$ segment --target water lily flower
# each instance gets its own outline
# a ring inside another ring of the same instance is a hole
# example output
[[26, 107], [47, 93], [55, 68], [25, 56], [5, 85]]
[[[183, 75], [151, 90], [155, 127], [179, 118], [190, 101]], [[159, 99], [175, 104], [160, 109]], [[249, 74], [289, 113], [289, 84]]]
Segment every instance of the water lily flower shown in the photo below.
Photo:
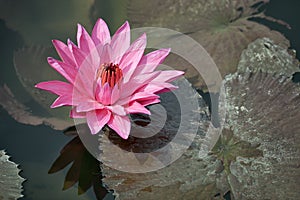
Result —
[[54, 108], [64, 106], [72, 106], [70, 114], [70, 118], [85, 118], [92, 134], [98, 133], [106, 124], [123, 138], [127, 139], [130, 133], [131, 123], [128, 115], [132, 113], [139, 113], [150, 114], [150, 112], [145, 106], [160, 102], [158, 93], [176, 89], [170, 82], [183, 75], [183, 71], [169, 70], [159, 71], [155, 70], [158, 65], [161, 64], [170, 51], [170, 49], [160, 49], [144, 55], [144, 51], [146, 47], [146, 34], [143, 34], [130, 45], [130, 27], [128, 22], [125, 22], [111, 38], [107, 25], [102, 19], [98, 19], [90, 36], [83, 26], [78, 25], [77, 38], [77, 46], [69, 38], [66, 44], [57, 40], [53, 40], [53, 44], [61, 59], [59, 60], [49, 57], [48, 62], [50, 66], [59, 72], [68, 82], [65, 82], [56, 80], [38, 83], [36, 87], [40, 89], [46, 90], [59, 96], [50, 107]]

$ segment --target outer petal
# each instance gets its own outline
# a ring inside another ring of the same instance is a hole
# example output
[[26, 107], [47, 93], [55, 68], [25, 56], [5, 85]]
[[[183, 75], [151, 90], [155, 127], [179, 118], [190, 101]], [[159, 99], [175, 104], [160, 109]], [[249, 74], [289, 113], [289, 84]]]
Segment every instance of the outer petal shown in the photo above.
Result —
[[42, 82], [35, 85], [35, 87], [41, 89], [46, 90], [57, 95], [63, 95], [72, 94], [73, 88], [74, 87], [70, 84], [65, 82], [54, 80], [55, 81]]
[[150, 115], [151, 114], [149, 110], [144, 107], [144, 106], [139, 103], [135, 101], [134, 101], [126, 108], [125, 108], [127, 113], [142, 113]]
[[103, 110], [99, 110], [91, 111], [86, 113], [87, 121], [87, 123], [90, 129], [92, 134], [97, 134], [110, 119], [111, 117], [111, 113], [105, 109], [101, 109]]
[[130, 27], [128, 22], [126, 21], [116, 32], [113, 36], [111, 41], [111, 45], [113, 53], [115, 60], [111, 60], [114, 62], [119, 63], [119, 62], [123, 55], [129, 47], [130, 45]]
[[101, 45], [103, 46], [104, 45], [107, 43], [109, 44], [111, 40], [110, 35], [110, 33], [106, 23], [101, 19], [102, 18], [98, 19], [93, 29], [92, 34], [92, 38], [96, 46], [100, 44]]
[[151, 93], [157, 93], [155, 94], [161, 93], [162, 90], [167, 89], [167, 91], [173, 90], [178, 88], [178, 87], [173, 85], [169, 83], [149, 83], [148, 85], [144, 86], [144, 87], [139, 89], [139, 93], [141, 91], [145, 91]]
[[169, 53], [170, 51], [170, 49], [161, 49], [152, 52], [142, 57], [135, 71], [134, 72], [133, 76], [136, 76], [140, 74], [149, 73], [154, 71], [159, 64], [161, 64]]
[[144, 106], [147, 106], [153, 104], [160, 103], [160, 99], [155, 98], [157, 99], [152, 99], [141, 101], [139, 101], [140, 104]]
[[53, 58], [50, 57], [47, 59], [49, 64], [50, 65], [71, 83], [74, 83], [77, 73], [77, 70], [72, 66], [66, 63], [56, 60]]
[[73, 105], [73, 103], [72, 96], [68, 94], [69, 95], [63, 95], [58, 97], [53, 103], [53, 104], [49, 107], [54, 108], [62, 106], [69, 106]]
[[79, 24], [78, 25], [77, 37], [78, 47], [87, 54], [89, 53], [95, 49], [95, 45], [92, 39], [85, 29], [84, 28], [84, 27]]
[[148, 91], [144, 91], [142, 92], [138, 92], [131, 96], [130, 101], [141, 101], [157, 98], [159, 98], [159, 96], [155, 94], [151, 93], [146, 92]]
[[161, 73], [150, 82], [161, 83], [166, 82], [170, 82], [176, 79], [184, 74], [184, 72], [183, 71], [171, 70], [163, 70], [165, 71], [161, 71], [159, 72]]
[[123, 56], [121, 60], [120, 61], [120, 67], [123, 71], [124, 78], [124, 82], [128, 82], [128, 81], [136, 68], [136, 67], [140, 60], [143, 55], [144, 51], [145, 50], [147, 41], [146, 40], [146, 34], [142, 34], [129, 48]]
[[131, 127], [131, 124], [129, 119], [128, 116], [123, 116], [113, 115], [108, 123], [107, 123], [109, 127], [116, 131], [118, 135], [120, 135], [123, 139], [127, 139], [129, 135]]
[[76, 64], [73, 56], [70, 50], [67, 45], [62, 42], [58, 40], [52, 40], [52, 42], [57, 52], [61, 58], [64, 62], [69, 64], [73, 66], [76, 66]]

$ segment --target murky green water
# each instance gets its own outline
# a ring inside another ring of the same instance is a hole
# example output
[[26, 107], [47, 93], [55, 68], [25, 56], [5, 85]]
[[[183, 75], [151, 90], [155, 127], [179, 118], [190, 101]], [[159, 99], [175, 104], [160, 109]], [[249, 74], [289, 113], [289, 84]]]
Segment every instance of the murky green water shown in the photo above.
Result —
[[[30, 109], [28, 111], [41, 116], [50, 116], [51, 114], [40, 105], [33, 101], [29, 92], [25, 90], [16, 74], [15, 67], [14, 52], [19, 49], [35, 46], [50, 47], [52, 38], [64, 40], [68, 37], [75, 39], [76, 23], [80, 22], [89, 30], [91, 30], [92, 25], [97, 17], [103, 17], [110, 26], [112, 33], [126, 18], [126, 14], [127, 2], [118, 0], [110, 1], [97, 1], [94, 5], [92, 0], [87, 1], [71, 0], [63, 2], [57, 0], [51, 1], [33, 1], [35, 0], [24, 1], [0, 0], [0, 85], [6, 84], [13, 93], [16, 99]], [[48, 174], [48, 172], [53, 163], [59, 155], [62, 148], [71, 140], [73, 136], [66, 136], [62, 131], [54, 130], [45, 125], [32, 126], [19, 123], [9, 115], [7, 111], [1, 107], [0, 110], [0, 150], [4, 149], [12, 156], [11, 160], [18, 164], [22, 172], [19, 174], [26, 179], [22, 200], [73, 199], [97, 199], [92, 187], [85, 193], [79, 196], [77, 194], [77, 184], [73, 187], [64, 191], [62, 190], [64, 182], [69, 166], [56, 173]], [[289, 40], [293, 49], [300, 52], [300, 41], [299, 10], [300, 2], [295, 0], [284, 1], [278, 0], [272, 0], [266, 7], [266, 14], [275, 18], [280, 19], [290, 24], [291, 30], [279, 25], [262, 20], [262, 22], [283, 33]], [[105, 199], [113, 199], [112, 195], [108, 194]], [[299, 74], [296, 74], [295, 80], [300, 80]], [[29, 68], [36, 71], [36, 68]], [[223, 197], [229, 200], [230, 197]], [[297, 59], [300, 57], [298, 52]]]

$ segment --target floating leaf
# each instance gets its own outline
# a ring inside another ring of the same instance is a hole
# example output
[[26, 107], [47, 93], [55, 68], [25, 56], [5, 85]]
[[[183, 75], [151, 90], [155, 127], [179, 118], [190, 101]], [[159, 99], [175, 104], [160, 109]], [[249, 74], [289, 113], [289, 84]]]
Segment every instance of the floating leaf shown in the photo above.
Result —
[[70, 126], [71, 123], [67, 121], [60, 119], [48, 116], [48, 117], [43, 116], [33, 115], [30, 109], [16, 99], [14, 95], [9, 88], [5, 85], [2, 88], [0, 85], [0, 104], [8, 113], [10, 115], [17, 121], [21, 123], [33, 125], [38, 125], [43, 124], [50, 125], [52, 128], [56, 129], [61, 130], [69, 126]]
[[86, 29], [91, 29], [89, 14], [90, 10], [95, 0], [80, 1], [82, 0], [67, 0], [62, 2], [58, 0], [53, 0], [41, 1], [37, 0], [21, 1], [0, 0], [0, 18], [4, 20], [9, 28], [18, 31], [24, 39], [27, 45], [36, 44], [40, 44], [49, 45], [54, 36], [57, 39], [61, 39], [65, 40], [69, 35], [70, 30], [74, 30], [74, 24], [79, 23], [85, 24]]
[[[254, 146], [260, 145], [256, 148], [263, 152], [263, 156], [246, 158], [236, 157], [236, 161], [232, 161], [229, 168], [231, 173], [228, 178], [234, 195], [236, 199], [298, 199], [300, 194], [299, 190], [300, 184], [300, 136], [299, 132], [300, 128], [300, 115], [299, 111], [300, 101], [300, 85], [294, 83], [288, 78], [275, 76], [272, 74], [258, 72], [256, 73], [235, 74], [227, 77], [225, 81], [227, 117], [225, 127], [232, 127], [234, 136], [240, 140], [250, 143]], [[248, 148], [249, 152], [252, 148], [250, 145]]]
[[[207, 114], [207, 106], [199, 95], [193, 96], [191, 92], [188, 88], [183, 87], [186, 79], [178, 80], [178, 85], [182, 86], [180, 95], [189, 100], [189, 104], [193, 104], [192, 98], [196, 98], [197, 102], [199, 106], [198, 110], [181, 112], [177, 105], [175, 97], [171, 94], [167, 93], [161, 97], [161, 104], [166, 110], [167, 117], [164, 126], [153, 136], [144, 138], [140, 138], [137, 132], [135, 137], [131, 135], [127, 140], [121, 140], [116, 134], [111, 131], [106, 131], [99, 137], [101, 152], [99, 156], [100, 161], [103, 161], [101, 166], [104, 178], [103, 181], [109, 189], [113, 189], [116, 199], [128, 200], [139, 199], [202, 199], [224, 199], [224, 196], [230, 189], [224, 170], [219, 170], [222, 166], [222, 162], [213, 156], [207, 156], [202, 159], [199, 158], [199, 151], [204, 143], [212, 140], [207, 138], [208, 134], [208, 129], [211, 125]], [[188, 149], [184, 151], [182, 156], [170, 164], [159, 169], [145, 173], [146, 169], [159, 163], [164, 164], [174, 156], [176, 156], [177, 149], [188, 140], [191, 133], [198, 129], [198, 131]], [[149, 124], [139, 129], [142, 133], [151, 135], [151, 130], [155, 128], [151, 119]], [[158, 116], [153, 108], [149, 107], [152, 113], [149, 117]], [[188, 119], [189, 122], [183, 126], [179, 125], [183, 119]], [[179, 127], [185, 132], [184, 137], [178, 134]], [[132, 173], [124, 172], [129, 169], [140, 173]], [[175, 142], [172, 142], [175, 136], [181, 138]], [[185, 105], [179, 100], [181, 109]], [[199, 118], [194, 118], [193, 114], [199, 115]], [[162, 113], [163, 109], [159, 109], [157, 113]], [[132, 129], [135, 129], [135, 125], [132, 125]], [[113, 165], [114, 168], [108, 167]]]
[[275, 73], [279, 75], [283, 75], [291, 78], [293, 74], [300, 71], [299, 66], [299, 62], [296, 58], [296, 52], [292, 50], [287, 50], [287, 49], [273, 43], [273, 41], [267, 38], [260, 38], [249, 44], [247, 48], [242, 53], [240, 61], [238, 65], [238, 73], [251, 72], [255, 72], [260, 71], [270, 73], [272, 74]]
[[[258, 17], [268, 19], [283, 24], [283, 22], [268, 17], [259, 11], [260, 6], [266, 4], [269, 0], [253, 0], [249, 1], [243, 0], [215, 0], [211, 1], [201, 0], [193, 0], [181, 1], [167, 0], [163, 2], [157, 0], [151, 1], [129, 0], [128, 7], [128, 16], [132, 24], [136, 27], [152, 26], [157, 27], [161, 27], [173, 29], [186, 34], [190, 36], [202, 45], [209, 53], [217, 65], [222, 76], [236, 71], [238, 62], [241, 54], [248, 44], [261, 37], [266, 37], [270, 38], [276, 43], [280, 44], [285, 48], [289, 46], [289, 41], [283, 35], [278, 32], [270, 30], [268, 27], [250, 20], [251, 18]], [[168, 65], [181, 69], [186, 69], [186, 76], [196, 87], [205, 88], [202, 78], [197, 75], [197, 73], [193, 67], [183, 59], [173, 56], [169, 56], [165, 63]], [[215, 77], [212, 77], [212, 80], [206, 83], [208, 87], [214, 84]]]
[[9, 160], [9, 156], [7, 155], [6, 155], [5, 151], [1, 150], [0, 153], [0, 173], [1, 171], [0, 178], [0, 199], [2, 200], [6, 200], [17, 199], [23, 196], [21, 193], [22, 191], [22, 183], [23, 183], [25, 179], [19, 176], [20, 171], [15, 163]]

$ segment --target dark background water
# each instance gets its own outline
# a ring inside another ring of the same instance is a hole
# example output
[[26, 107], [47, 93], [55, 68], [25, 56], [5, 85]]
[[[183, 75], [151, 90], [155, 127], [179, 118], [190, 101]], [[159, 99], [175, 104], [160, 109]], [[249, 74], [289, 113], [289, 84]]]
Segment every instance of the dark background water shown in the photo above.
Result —
[[[56, 131], [44, 125], [36, 126], [30, 126], [21, 124], [12, 119], [3, 108], [0, 108], [0, 149], [4, 149], [12, 156], [11, 160], [19, 164], [22, 171], [21, 176], [27, 179], [24, 184], [24, 193], [25, 197], [21, 200], [38, 199], [95, 199], [95, 195], [91, 190], [80, 196], [77, 195], [77, 188], [75, 187], [65, 191], [62, 191], [63, 182], [67, 169], [57, 173], [49, 175], [48, 171], [51, 165], [58, 155], [61, 149], [71, 138], [65, 135], [60, 131]], [[273, 0], [265, 7], [267, 15], [284, 21], [290, 24], [291, 28], [290, 30], [283, 26], [262, 20], [261, 22], [281, 32], [290, 40], [292, 48], [300, 53], [300, 26], [299, 22], [300, 14], [299, 10], [300, 6], [300, 1], [294, 0]], [[3, 20], [0, 20], [0, 60], [1, 68], [5, 66], [12, 66], [12, 59], [13, 51], [22, 46], [22, 40], [16, 32], [9, 29]], [[13, 68], [9, 68], [5, 67], [5, 71], [1, 70], [1, 78], [0, 83], [6, 82], [5, 78], [7, 74], [15, 73]], [[16, 80], [16, 89], [20, 83]], [[298, 74], [296, 79], [300, 80], [300, 76]], [[296, 58], [300, 58], [299, 53]]]

